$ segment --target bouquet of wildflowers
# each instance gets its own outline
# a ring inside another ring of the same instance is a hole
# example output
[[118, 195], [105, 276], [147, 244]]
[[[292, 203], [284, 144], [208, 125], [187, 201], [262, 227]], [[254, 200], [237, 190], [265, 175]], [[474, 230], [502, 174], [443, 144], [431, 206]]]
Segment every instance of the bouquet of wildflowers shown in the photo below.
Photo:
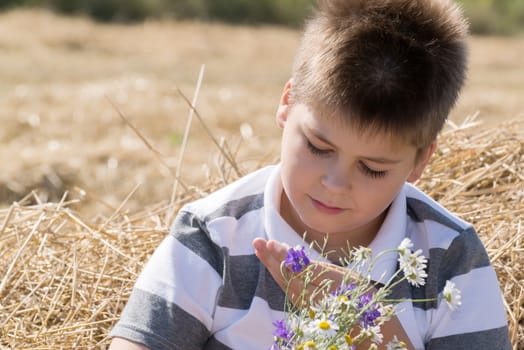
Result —
[[[332, 280], [322, 278], [323, 271], [318, 269], [318, 265], [312, 264], [303, 247], [290, 248], [282, 269], [291, 270], [292, 274], [287, 281], [286, 299], [287, 317], [274, 323], [275, 328], [273, 350], [307, 350], [314, 349], [337, 350], [354, 350], [364, 343], [371, 344], [368, 349], [376, 349], [377, 345], [382, 343], [381, 326], [393, 317], [396, 311], [394, 306], [403, 301], [387, 299], [393, 288], [404, 280], [417, 287], [425, 284], [427, 259], [423, 256], [421, 250], [411, 251], [413, 244], [406, 237], [397, 249], [381, 252], [373, 259], [371, 249], [363, 247], [352, 250], [344, 260], [345, 267], [341, 284], [334, 286]], [[382, 254], [398, 254], [399, 268], [391, 278], [383, 285], [371, 280], [370, 273], [375, 262]], [[452, 310], [461, 304], [461, 294], [451, 281], [447, 281], [443, 294], [440, 298], [444, 299]], [[290, 283], [297, 278], [303, 286], [300, 295], [288, 295]], [[406, 344], [395, 337], [387, 346], [388, 350], [406, 349]], [[425, 299], [416, 301], [429, 301]]]

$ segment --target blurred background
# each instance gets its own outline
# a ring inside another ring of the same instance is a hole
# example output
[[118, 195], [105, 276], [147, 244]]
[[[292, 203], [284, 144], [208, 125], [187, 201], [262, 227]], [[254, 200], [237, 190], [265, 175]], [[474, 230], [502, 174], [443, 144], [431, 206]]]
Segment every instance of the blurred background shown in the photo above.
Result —
[[[224, 160], [219, 154], [216, 142], [229, 151], [241, 174], [278, 158], [279, 132], [274, 123], [274, 114], [283, 85], [288, 78], [303, 19], [310, 11], [314, 0], [0, 0], [0, 163], [0, 207], [9, 207], [15, 200], [27, 204], [59, 200], [64, 196], [81, 200], [75, 207], [89, 215], [111, 213], [132, 193], [126, 204], [126, 210], [134, 211], [169, 200], [177, 174], [186, 189], [201, 184], [211, 178], [224, 178]], [[458, 124], [474, 116], [487, 127], [495, 127], [504, 121], [524, 118], [524, 0], [461, 0], [461, 4], [471, 24], [471, 50], [468, 80], [460, 101], [450, 117], [451, 121]], [[187, 144], [183, 143], [190, 108], [180, 93], [192, 100], [201, 67], [206, 67], [196, 106], [202, 121], [193, 118]]]
[[[308, 14], [315, 0], [163, 0], [2, 0], [0, 6], [4, 8], [27, 7], [43, 7], [63, 14], [86, 15], [100, 21], [117, 21], [121, 22], [140, 21], [153, 18], [190, 19], [221, 21], [231, 23], [254, 24], [277, 24], [296, 27], [301, 24], [304, 16]], [[524, 26], [524, 2], [520, 0], [457, 0], [462, 6], [470, 19], [472, 32], [476, 34], [514, 34], [522, 30]]]

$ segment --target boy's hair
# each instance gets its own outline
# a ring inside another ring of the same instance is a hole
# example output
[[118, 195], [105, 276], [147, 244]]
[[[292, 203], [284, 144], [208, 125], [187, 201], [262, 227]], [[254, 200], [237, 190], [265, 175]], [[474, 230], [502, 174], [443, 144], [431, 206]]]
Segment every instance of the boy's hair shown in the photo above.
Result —
[[457, 98], [465, 79], [467, 55], [466, 45], [468, 26], [459, 8], [448, 0], [319, 0], [318, 8], [313, 17], [306, 22], [305, 32], [294, 63], [290, 96], [290, 103], [302, 102], [322, 113], [326, 112], [343, 115], [342, 119], [364, 131], [382, 131], [405, 138], [419, 149], [426, 147], [436, 138]]

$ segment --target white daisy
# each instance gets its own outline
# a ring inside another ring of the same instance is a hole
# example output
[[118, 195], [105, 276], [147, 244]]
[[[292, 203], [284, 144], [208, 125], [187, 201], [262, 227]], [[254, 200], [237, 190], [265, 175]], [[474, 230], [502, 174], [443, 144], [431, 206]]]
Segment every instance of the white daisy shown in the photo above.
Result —
[[357, 264], [365, 264], [369, 262], [369, 261], [372, 257], [372, 252], [371, 248], [359, 246], [361, 247], [355, 249], [354, 252], [354, 259], [353, 261]]
[[332, 337], [336, 335], [338, 331], [339, 327], [336, 323], [328, 319], [323, 317], [323, 318], [315, 320], [312, 325], [312, 330], [311, 328], [312, 333], [320, 334], [326, 337]]
[[407, 346], [405, 342], [398, 340], [397, 336], [395, 335], [393, 340], [388, 343], [386, 349], [387, 350], [402, 350], [407, 349]]
[[462, 304], [461, 301], [461, 291], [457, 288], [456, 288], [454, 283], [448, 280], [445, 285], [443, 292], [444, 298], [451, 310], [455, 310], [457, 308]]
[[411, 254], [411, 249], [413, 246], [413, 245], [412, 241], [408, 238], [404, 238], [398, 247], [398, 248], [400, 255], [407, 255]]
[[425, 269], [427, 265], [427, 260], [422, 254], [422, 250], [418, 249], [416, 252], [407, 254], [401, 254], [398, 259], [400, 266], [404, 273], [409, 283], [417, 287], [421, 286], [425, 284], [425, 279], [427, 276]]
[[370, 340], [374, 343], [377, 344], [381, 344], [383, 340], [383, 333], [382, 335], [380, 326], [374, 326], [367, 328], [366, 331]]

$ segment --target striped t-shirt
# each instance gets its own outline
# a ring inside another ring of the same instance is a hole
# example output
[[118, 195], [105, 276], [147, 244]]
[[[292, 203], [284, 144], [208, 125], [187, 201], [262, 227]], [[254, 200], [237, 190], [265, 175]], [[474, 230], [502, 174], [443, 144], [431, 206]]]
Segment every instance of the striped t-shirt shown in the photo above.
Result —
[[[273, 322], [283, 318], [284, 293], [255, 255], [252, 243], [256, 236], [285, 242], [291, 246], [304, 244], [300, 235], [293, 231], [278, 213], [282, 189], [279, 166], [270, 166], [252, 173], [204, 198], [185, 205], [179, 212], [170, 232], [157, 249], [140, 275], [119, 321], [110, 334], [144, 344], [152, 349], [174, 349], [181, 350], [214, 349], [268, 350], [273, 342]], [[428, 259], [426, 284], [420, 288], [412, 287], [406, 282], [395, 289], [392, 297], [433, 298], [440, 294], [447, 280], [453, 281], [462, 293], [462, 305], [453, 312], [442, 302], [402, 303], [398, 318], [416, 349], [510, 349], [507, 322], [497, 278], [484, 248], [472, 226], [455, 217], [413, 186], [406, 184], [391, 205], [381, 228], [369, 246], [375, 254], [387, 249], [396, 248], [405, 237], [409, 237], [414, 245], [413, 250], [421, 249]], [[397, 269], [397, 256], [386, 254], [374, 266], [371, 278], [387, 280]], [[319, 258], [314, 251], [311, 258]]]

